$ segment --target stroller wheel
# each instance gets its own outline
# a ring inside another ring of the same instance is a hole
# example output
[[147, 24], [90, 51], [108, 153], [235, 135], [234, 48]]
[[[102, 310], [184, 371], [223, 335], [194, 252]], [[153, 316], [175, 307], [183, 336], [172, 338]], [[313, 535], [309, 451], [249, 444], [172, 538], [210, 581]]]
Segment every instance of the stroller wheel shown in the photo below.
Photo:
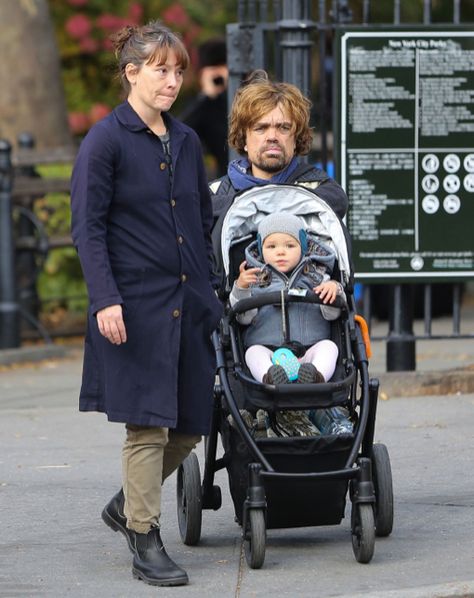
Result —
[[384, 444], [374, 444], [372, 448], [372, 453], [371, 457], [372, 465], [372, 474], [375, 492], [376, 501], [375, 506], [375, 515], [376, 535], [380, 537], [386, 537], [392, 532], [393, 526], [394, 509], [393, 504], [393, 490], [391, 468], [389, 454], [387, 448]]
[[375, 526], [374, 513], [372, 504], [360, 503], [353, 503], [352, 507], [351, 518], [352, 544], [353, 549], [356, 560], [360, 563], [368, 563], [372, 559], [375, 546]]
[[244, 545], [246, 560], [250, 568], [255, 569], [261, 568], [264, 562], [265, 556], [266, 531], [265, 515], [263, 509], [250, 509], [248, 513], [247, 528], [244, 538]]
[[200, 540], [202, 520], [202, 496], [199, 464], [198, 459], [195, 453], [190, 453], [179, 467], [177, 473], [177, 509], [179, 530], [183, 543], [187, 545], [196, 545]]

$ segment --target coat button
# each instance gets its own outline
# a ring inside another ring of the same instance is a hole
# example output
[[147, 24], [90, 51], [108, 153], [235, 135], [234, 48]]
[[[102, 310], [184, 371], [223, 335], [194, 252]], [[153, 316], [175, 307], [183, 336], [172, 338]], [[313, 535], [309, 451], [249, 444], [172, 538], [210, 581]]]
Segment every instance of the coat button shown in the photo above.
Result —
[[183, 244], [184, 240], [182, 236], [180, 234], [177, 238], [177, 240], [179, 244]]
[[161, 162], [163, 163], [160, 163], [160, 168], [162, 171], [166, 169], [166, 165], [167, 166], [165, 162]]
[[186, 274], [182, 274], [181, 276], [181, 280], [182, 282], [186, 282], [187, 278]]
[[174, 207], [176, 206], [176, 201], [175, 199], [171, 199], [170, 202], [171, 206]]
[[175, 309], [172, 313], [172, 314], [174, 318], [178, 318], [180, 315], [180, 311], [179, 309]]

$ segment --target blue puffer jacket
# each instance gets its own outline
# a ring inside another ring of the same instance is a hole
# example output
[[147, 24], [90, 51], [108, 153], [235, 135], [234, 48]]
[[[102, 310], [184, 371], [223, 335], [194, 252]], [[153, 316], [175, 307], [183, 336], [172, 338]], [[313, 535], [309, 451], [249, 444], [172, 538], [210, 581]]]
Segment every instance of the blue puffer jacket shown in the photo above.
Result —
[[[238, 321], [247, 327], [243, 336], [245, 346], [260, 344], [272, 347], [279, 347], [288, 340], [297, 341], [308, 347], [323, 339], [330, 338], [330, 325], [328, 320], [333, 320], [340, 316], [340, 310], [333, 307], [299, 302], [287, 304], [289, 327], [289, 339], [284, 339], [282, 312], [281, 306], [270, 305], [239, 314]], [[308, 249], [296, 267], [288, 276], [272, 267], [263, 263], [256, 240], [246, 250], [246, 259], [248, 266], [263, 268], [257, 285], [252, 285], [247, 289], [240, 288], [234, 283], [230, 298], [231, 305], [235, 305], [240, 299], [281, 290], [302, 289], [312, 293], [314, 288], [322, 282], [329, 280], [334, 266], [335, 254], [331, 248], [315, 239], [312, 235], [308, 234]]]

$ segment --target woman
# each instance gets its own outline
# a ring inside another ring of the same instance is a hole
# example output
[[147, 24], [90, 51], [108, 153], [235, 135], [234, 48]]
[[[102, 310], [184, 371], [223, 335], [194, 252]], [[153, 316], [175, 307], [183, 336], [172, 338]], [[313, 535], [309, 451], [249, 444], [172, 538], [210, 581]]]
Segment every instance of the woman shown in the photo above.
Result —
[[212, 288], [211, 205], [198, 136], [189, 128], [167, 114], [179, 92], [189, 57], [180, 38], [156, 21], [142, 27], [125, 27], [113, 37], [121, 80], [128, 99], [90, 130], [80, 147], [72, 177], [72, 237], [78, 251], [90, 299], [79, 410], [105, 412], [110, 421], [125, 423], [126, 437], [122, 453], [123, 489], [106, 506], [101, 516], [109, 526], [124, 533], [133, 554], [133, 575], [153, 585], [180, 585], [188, 582], [187, 574], [168, 557], [162, 545], [159, 527], [161, 485], [209, 429], [215, 364], [210, 335], [220, 319], [221, 307]]

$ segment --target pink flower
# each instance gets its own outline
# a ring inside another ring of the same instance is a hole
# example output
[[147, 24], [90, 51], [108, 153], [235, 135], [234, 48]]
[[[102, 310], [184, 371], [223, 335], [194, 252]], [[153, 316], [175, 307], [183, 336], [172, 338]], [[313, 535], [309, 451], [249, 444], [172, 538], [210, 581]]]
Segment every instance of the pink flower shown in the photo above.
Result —
[[143, 7], [140, 3], [136, 2], [132, 2], [129, 7], [128, 14], [128, 18], [130, 22], [137, 25], [140, 23], [143, 16]]
[[96, 18], [96, 25], [100, 28], [107, 32], [114, 32], [118, 30], [122, 27], [128, 24], [128, 19], [124, 18], [114, 15], [110, 13], [105, 13]]
[[105, 38], [102, 42], [102, 46], [104, 50], [108, 51], [112, 51], [114, 48], [113, 42], [108, 38]]
[[183, 35], [183, 39], [185, 43], [188, 47], [193, 45], [194, 40], [198, 37], [201, 31], [201, 27], [197, 26], [196, 24], [192, 24], [186, 28], [186, 30]]
[[92, 54], [96, 52], [99, 48], [99, 44], [98, 41], [90, 37], [83, 37], [79, 42], [79, 46], [82, 52], [88, 54]]
[[89, 129], [90, 125], [90, 121], [88, 115], [83, 112], [75, 111], [69, 113], [68, 116], [69, 128], [73, 134], [77, 135], [85, 133]]
[[67, 20], [65, 24], [65, 28], [67, 32], [72, 38], [76, 39], [80, 39], [88, 36], [92, 28], [90, 20], [86, 15], [78, 14], [71, 17]]
[[189, 17], [184, 8], [179, 4], [176, 3], [172, 5], [162, 13], [162, 18], [164, 22], [171, 24], [175, 26], [186, 26], [189, 22]]
[[89, 112], [89, 117], [92, 124], [97, 122], [107, 116], [111, 111], [110, 107], [103, 103], [95, 103], [91, 108]]

